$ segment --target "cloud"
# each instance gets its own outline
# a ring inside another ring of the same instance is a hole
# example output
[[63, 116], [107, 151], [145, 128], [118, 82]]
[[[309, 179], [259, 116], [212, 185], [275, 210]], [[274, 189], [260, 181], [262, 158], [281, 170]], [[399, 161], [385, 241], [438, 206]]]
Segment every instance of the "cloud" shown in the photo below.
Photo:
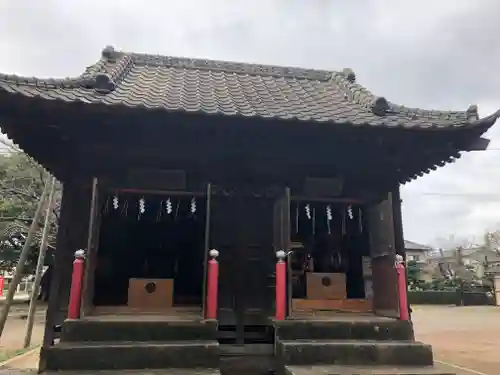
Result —
[[[28, 1], [3, 1], [0, 6], [0, 48], [3, 52], [0, 67], [1, 72], [45, 77], [76, 75], [98, 58], [100, 50], [108, 44], [130, 51], [287, 65], [336, 70], [349, 67], [355, 71], [360, 82], [374, 92], [400, 104], [438, 109], [465, 109], [471, 104], [478, 104], [483, 116], [500, 107], [500, 25], [500, 0], [424, 0], [409, 2], [390, 0], [343, 1], [319, 0], [225, 0], [202, 1], [186, 0], [180, 2], [153, 0], [145, 1], [117, 0], [95, 1], [32, 0]], [[479, 235], [485, 228], [496, 226], [499, 221], [496, 216], [500, 209], [500, 170], [497, 166], [500, 150], [480, 153], [469, 153], [454, 164], [445, 167], [403, 188], [405, 234], [408, 239], [428, 243], [449, 234], [469, 236]], [[495, 127], [488, 135], [493, 141], [490, 147], [500, 149], [500, 129]]]

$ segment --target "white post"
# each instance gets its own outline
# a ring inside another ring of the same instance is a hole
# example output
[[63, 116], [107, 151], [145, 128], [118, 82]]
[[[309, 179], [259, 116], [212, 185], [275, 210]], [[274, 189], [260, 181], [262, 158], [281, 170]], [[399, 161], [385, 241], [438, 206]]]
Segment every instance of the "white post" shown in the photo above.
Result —
[[496, 306], [500, 306], [500, 275], [495, 275], [493, 285], [494, 283], [494, 290], [495, 296]]

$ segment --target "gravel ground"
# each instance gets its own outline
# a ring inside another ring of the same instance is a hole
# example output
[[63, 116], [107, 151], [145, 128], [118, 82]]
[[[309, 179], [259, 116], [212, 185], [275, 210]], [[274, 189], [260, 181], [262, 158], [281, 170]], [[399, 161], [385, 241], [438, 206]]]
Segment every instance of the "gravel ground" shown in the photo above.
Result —
[[[454, 368], [457, 375], [498, 375], [500, 366], [500, 356], [497, 351], [500, 346], [500, 308], [489, 307], [413, 306], [413, 319], [415, 327], [416, 339], [432, 345], [436, 361], [451, 363], [464, 369]], [[17, 349], [22, 346], [26, 321], [23, 317], [27, 311], [27, 306], [15, 306], [7, 323], [0, 345], [4, 349]], [[28, 370], [37, 366], [38, 356], [36, 352], [11, 363], [8, 369], [0, 370], [0, 375], [25, 375], [36, 373]], [[33, 335], [33, 344], [41, 343], [43, 332], [44, 312], [42, 308], [37, 314]]]
[[500, 308], [487, 306], [473, 307], [421, 306], [414, 306], [412, 318], [415, 328], [416, 339], [429, 344], [433, 346], [435, 360], [450, 363], [476, 371], [476, 375], [482, 373], [488, 375], [498, 375], [500, 367], [500, 356], [498, 352], [500, 345]]

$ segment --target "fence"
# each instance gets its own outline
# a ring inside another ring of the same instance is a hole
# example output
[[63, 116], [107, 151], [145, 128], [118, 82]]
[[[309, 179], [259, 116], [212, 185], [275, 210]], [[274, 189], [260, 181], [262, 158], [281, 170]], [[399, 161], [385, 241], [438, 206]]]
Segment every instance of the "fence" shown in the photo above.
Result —
[[[16, 293], [23, 294], [27, 294], [31, 293], [33, 285], [33, 282], [31, 281], [26, 280], [22, 280], [18, 285], [16, 289]], [[4, 286], [4, 292], [3, 294], [5, 295], [9, 287], [9, 284], [10, 280], [6, 280]]]
[[[447, 305], [461, 305], [461, 296], [459, 291], [408, 291], [408, 300], [410, 304]], [[493, 295], [489, 296], [486, 292], [464, 292], [463, 297], [463, 305], [468, 306], [478, 306], [495, 305], [495, 299]]]

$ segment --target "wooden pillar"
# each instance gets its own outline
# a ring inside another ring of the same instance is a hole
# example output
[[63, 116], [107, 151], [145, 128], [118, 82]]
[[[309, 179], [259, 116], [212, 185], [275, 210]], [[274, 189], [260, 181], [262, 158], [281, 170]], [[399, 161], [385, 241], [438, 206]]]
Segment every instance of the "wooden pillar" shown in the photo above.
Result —
[[[408, 279], [408, 272], [406, 252], [404, 240], [404, 235], [402, 215], [402, 201], [400, 193], [400, 186], [398, 185], [392, 193], [392, 202], [393, 212], [394, 226], [395, 240], [396, 254], [403, 256], [405, 266], [406, 278], [406, 282]], [[410, 319], [411, 321], [411, 314], [410, 305], [408, 302], [408, 308]]]
[[204, 266], [203, 270], [204, 274], [203, 277], [202, 294], [203, 292], [202, 301], [202, 316], [206, 316], [207, 292], [208, 275], [208, 271], [210, 256], [209, 258], [210, 246], [210, 223], [211, 215], [212, 187], [211, 183], [207, 183], [206, 190], [206, 206], [205, 221], [204, 244]]
[[95, 279], [95, 272], [97, 260], [97, 251], [101, 217], [99, 208], [100, 206], [100, 194], [98, 194], [99, 187], [97, 178], [94, 177], [92, 181], [92, 186], [90, 194], [90, 203], [87, 216], [88, 220], [86, 244], [85, 248], [87, 258], [84, 277], [82, 296], [82, 317], [90, 314], [93, 307], [93, 303]]
[[387, 198], [376, 204], [368, 208], [368, 226], [370, 241], [370, 253], [372, 260], [373, 306], [375, 313], [379, 315], [394, 317], [398, 317], [397, 275], [395, 267], [396, 244], [395, 235], [395, 228], [392, 202], [393, 198], [392, 193], [388, 193]]
[[400, 189], [398, 185], [392, 192], [392, 208], [393, 212], [394, 232], [394, 238], [396, 254], [402, 255], [406, 259], [404, 240], [403, 228], [402, 217], [402, 201], [400, 195]]
[[63, 190], [58, 230], [56, 242], [56, 247], [47, 313], [43, 344], [40, 360], [40, 369], [43, 370], [44, 366], [44, 349], [52, 345], [55, 336], [54, 331], [55, 325], [62, 324], [67, 314], [71, 281], [72, 265], [75, 251], [79, 249], [84, 249], [86, 245], [90, 203], [90, 193], [89, 186], [85, 187], [83, 183], [73, 181], [63, 182]]

